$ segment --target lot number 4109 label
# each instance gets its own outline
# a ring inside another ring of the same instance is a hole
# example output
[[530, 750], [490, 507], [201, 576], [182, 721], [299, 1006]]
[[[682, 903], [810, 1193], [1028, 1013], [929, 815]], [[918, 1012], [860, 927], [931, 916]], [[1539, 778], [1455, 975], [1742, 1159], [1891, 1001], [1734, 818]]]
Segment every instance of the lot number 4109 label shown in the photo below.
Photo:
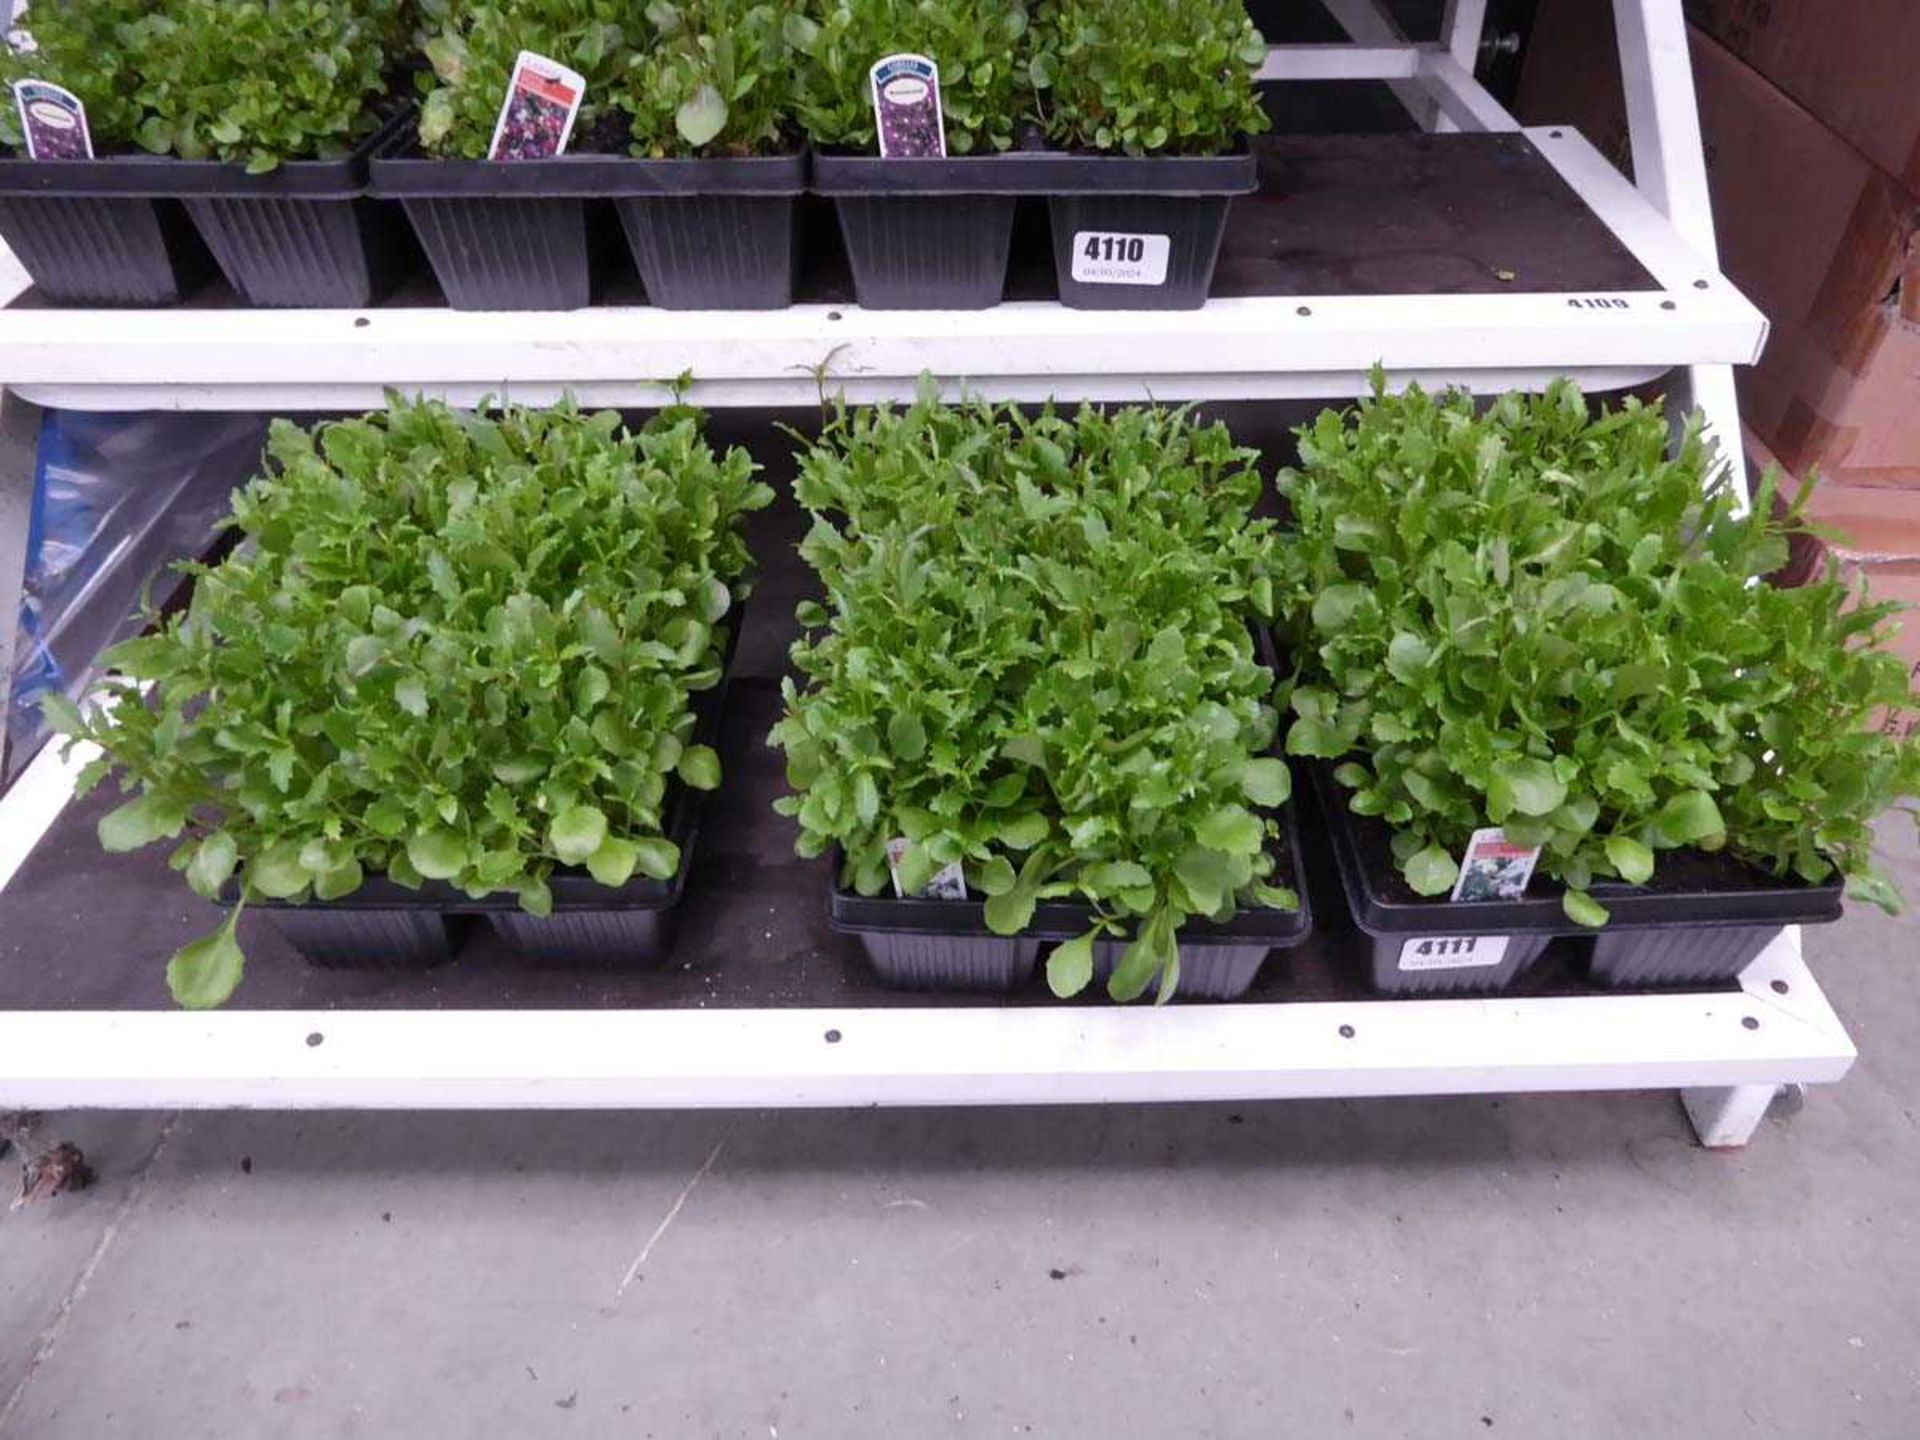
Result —
[[1079, 283], [1157, 286], [1165, 283], [1170, 247], [1169, 237], [1164, 234], [1136, 234], [1109, 232], [1079, 231], [1073, 237], [1071, 278]]
[[1427, 936], [1410, 939], [1403, 943], [1398, 963], [1400, 972], [1498, 966], [1504, 958], [1510, 937], [1502, 935], [1479, 935], [1475, 936]]

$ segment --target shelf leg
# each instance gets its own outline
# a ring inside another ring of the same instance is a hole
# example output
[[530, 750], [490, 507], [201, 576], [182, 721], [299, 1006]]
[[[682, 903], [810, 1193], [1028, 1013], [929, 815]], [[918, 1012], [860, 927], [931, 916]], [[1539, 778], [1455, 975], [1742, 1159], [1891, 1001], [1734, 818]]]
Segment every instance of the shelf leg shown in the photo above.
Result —
[[1745, 1146], [1783, 1088], [1779, 1085], [1762, 1083], [1720, 1087], [1687, 1088], [1680, 1092], [1682, 1103], [1701, 1145], [1706, 1148], [1731, 1149]]

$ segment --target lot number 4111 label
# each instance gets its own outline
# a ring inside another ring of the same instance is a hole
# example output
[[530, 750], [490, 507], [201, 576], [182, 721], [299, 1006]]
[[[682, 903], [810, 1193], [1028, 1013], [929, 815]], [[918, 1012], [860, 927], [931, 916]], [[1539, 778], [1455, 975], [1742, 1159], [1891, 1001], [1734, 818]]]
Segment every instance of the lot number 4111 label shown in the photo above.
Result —
[[1503, 961], [1510, 938], [1504, 935], [1479, 935], [1475, 936], [1426, 936], [1409, 939], [1403, 943], [1397, 967], [1402, 972], [1462, 968], [1480, 968], [1497, 966]]
[[1073, 237], [1071, 278], [1079, 283], [1157, 286], [1165, 283], [1170, 247], [1169, 237], [1164, 234], [1138, 234], [1111, 232], [1079, 231]]

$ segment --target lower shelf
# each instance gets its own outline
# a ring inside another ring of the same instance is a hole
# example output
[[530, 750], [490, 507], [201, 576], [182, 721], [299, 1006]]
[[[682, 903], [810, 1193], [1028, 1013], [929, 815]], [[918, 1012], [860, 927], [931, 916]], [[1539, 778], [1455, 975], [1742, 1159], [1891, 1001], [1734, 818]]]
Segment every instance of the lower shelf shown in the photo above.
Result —
[[[303, 962], [259, 914], [242, 921], [249, 971], [229, 1009], [200, 1015], [174, 1009], [163, 985], [166, 954], [218, 920], [168, 869], [164, 848], [113, 856], [99, 850], [93, 826], [117, 800], [109, 785], [68, 806], [57, 757], [44, 754], [0, 803], [0, 1107], [689, 1107], [1118, 1102], [1758, 1085], [1837, 1080], [1855, 1052], [1800, 958], [1798, 931], [1786, 930], [1731, 988], [1677, 993], [1606, 993], [1586, 981], [1580, 941], [1560, 943], [1507, 995], [1465, 999], [1383, 999], [1369, 990], [1362, 937], [1334, 928], [1345, 911], [1321, 847], [1304, 847], [1317, 931], [1302, 946], [1273, 956], [1244, 1000], [1116, 1007], [1097, 995], [1062, 1005], [1039, 984], [1009, 999], [890, 991], [877, 982], [854, 940], [829, 928], [824, 861], [796, 859], [791, 826], [770, 808], [784, 787], [780, 755], [766, 746], [801, 576], [770, 563], [745, 627], [718, 744], [727, 781], [711, 796], [674, 950], [658, 972], [528, 965], [484, 935], [454, 963], [420, 973], [320, 970]], [[754, 553], [788, 555], [804, 521], [785, 504], [755, 516]]]

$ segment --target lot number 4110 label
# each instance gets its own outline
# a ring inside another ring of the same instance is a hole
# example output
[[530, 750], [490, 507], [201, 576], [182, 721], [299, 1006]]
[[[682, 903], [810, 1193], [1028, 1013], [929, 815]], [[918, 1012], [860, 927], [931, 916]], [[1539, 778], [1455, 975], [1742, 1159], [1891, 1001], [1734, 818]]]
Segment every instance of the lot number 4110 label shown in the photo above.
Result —
[[1504, 960], [1509, 938], [1504, 935], [1480, 935], [1476, 936], [1428, 936], [1412, 938], [1403, 943], [1397, 967], [1402, 972], [1446, 969], [1491, 967], [1499, 965]]
[[1073, 236], [1071, 278], [1079, 283], [1157, 286], [1165, 283], [1170, 247], [1169, 237], [1164, 234], [1137, 234], [1110, 232], [1080, 231]]

